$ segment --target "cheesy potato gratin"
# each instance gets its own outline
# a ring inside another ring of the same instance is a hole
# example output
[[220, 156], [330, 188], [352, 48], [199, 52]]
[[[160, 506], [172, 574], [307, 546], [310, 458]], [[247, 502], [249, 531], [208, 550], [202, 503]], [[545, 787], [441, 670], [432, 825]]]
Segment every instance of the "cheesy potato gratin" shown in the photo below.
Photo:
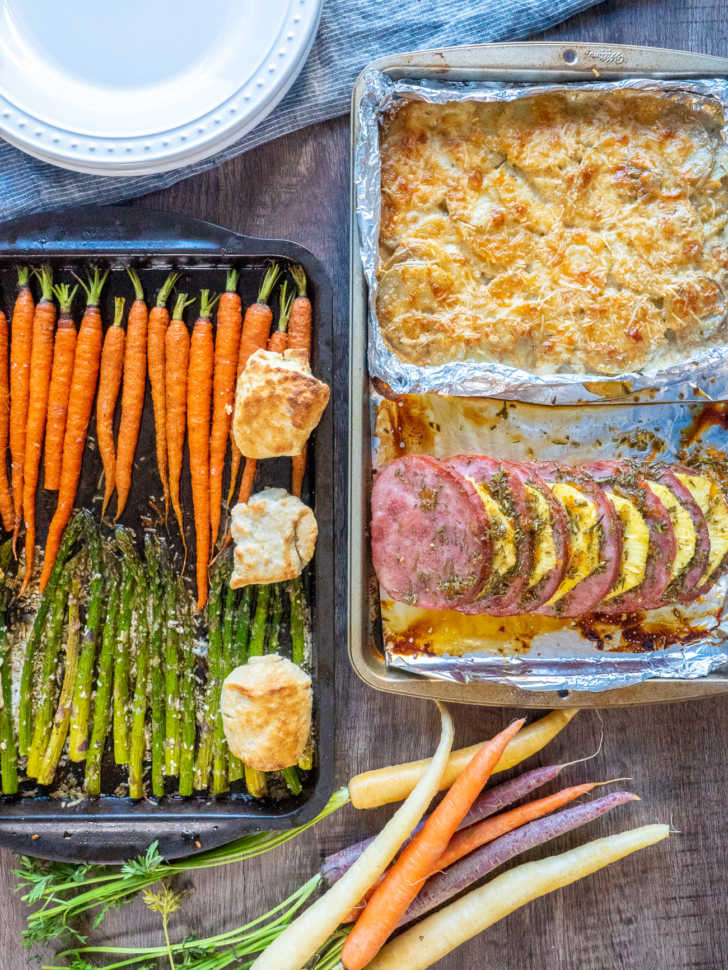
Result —
[[555, 372], [613, 374], [668, 365], [699, 347], [722, 342], [726, 316], [728, 185], [722, 109], [715, 103], [628, 89], [609, 92], [542, 93], [508, 102], [433, 104], [408, 100], [385, 118], [381, 129], [382, 195], [377, 311], [381, 331], [391, 350], [404, 361], [423, 366], [458, 360], [495, 361], [537, 373]]

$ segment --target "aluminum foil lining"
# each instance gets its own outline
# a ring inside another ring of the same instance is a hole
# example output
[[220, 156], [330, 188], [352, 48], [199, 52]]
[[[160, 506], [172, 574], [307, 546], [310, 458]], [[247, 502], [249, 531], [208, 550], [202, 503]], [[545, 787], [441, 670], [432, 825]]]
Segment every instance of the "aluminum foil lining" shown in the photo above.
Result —
[[[492, 618], [467, 616], [451, 611], [427, 611], [394, 602], [380, 589], [383, 642], [388, 666], [433, 678], [456, 682], [491, 681], [533, 690], [609, 690], [653, 678], [699, 678], [728, 663], [728, 576], [715, 585], [709, 595], [690, 607], [673, 606], [636, 615], [628, 624], [535, 617]], [[373, 468], [381, 467], [398, 455], [418, 452], [444, 458], [457, 453], [482, 453], [514, 460], [552, 459], [564, 462], [605, 458], [665, 459], [708, 468], [715, 477], [728, 477], [727, 448], [728, 406], [702, 404], [604, 404], [587, 407], [558, 407], [440, 395], [382, 396], [371, 388]]]
[[[494, 362], [459, 361], [428, 367], [406, 363], [390, 351], [379, 328], [376, 313], [381, 161], [379, 146], [379, 126], [382, 116], [404, 99], [416, 99], [436, 103], [455, 101], [507, 101], [539, 93], [557, 91], [639, 89], [664, 91], [699, 101], [708, 98], [718, 101], [728, 117], [728, 79], [666, 81], [633, 78], [621, 81], [541, 85], [525, 83], [395, 80], [374, 69], [365, 75], [359, 110], [359, 135], [354, 150], [354, 178], [362, 264], [368, 286], [369, 302], [368, 366], [370, 375], [381, 378], [398, 393], [426, 393], [432, 391], [453, 395], [482, 395], [547, 404], [581, 403], [635, 396], [654, 401], [684, 400], [696, 396], [716, 401], [728, 397], [728, 345], [715, 346], [669, 367], [610, 376], [579, 373], [536, 374]], [[728, 144], [728, 119], [721, 135]]]

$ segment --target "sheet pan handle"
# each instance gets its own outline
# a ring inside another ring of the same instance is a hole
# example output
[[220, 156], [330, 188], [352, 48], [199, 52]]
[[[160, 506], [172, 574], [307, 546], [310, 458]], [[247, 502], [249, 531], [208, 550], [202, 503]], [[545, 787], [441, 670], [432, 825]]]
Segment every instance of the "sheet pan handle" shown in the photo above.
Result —
[[370, 67], [383, 71], [395, 78], [414, 76], [436, 77], [440, 74], [450, 80], [477, 80], [477, 72], [482, 69], [489, 79], [498, 79], [497, 72], [502, 71], [504, 80], [543, 80], [546, 75], [552, 80], [585, 79], [610, 79], [628, 76], [657, 77], [714, 77], [728, 74], [728, 58], [675, 50], [625, 45], [561, 41], [557, 42], [523, 42], [474, 45], [400, 54], [376, 60]]

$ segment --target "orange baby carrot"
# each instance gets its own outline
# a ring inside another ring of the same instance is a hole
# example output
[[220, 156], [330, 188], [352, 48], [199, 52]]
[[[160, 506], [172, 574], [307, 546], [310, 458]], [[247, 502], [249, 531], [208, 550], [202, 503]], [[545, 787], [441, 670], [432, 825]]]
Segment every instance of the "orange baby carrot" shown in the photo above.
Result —
[[88, 426], [93, 406], [99, 370], [103, 334], [99, 303], [100, 295], [108, 274], [96, 269], [87, 284], [79, 280], [87, 296], [87, 304], [78, 333], [67, 416], [57, 507], [49, 527], [40, 584], [41, 592], [45, 589], [58, 553], [63, 533], [72, 513], [78, 486]]
[[187, 385], [188, 391], [187, 406], [188, 435], [196, 546], [197, 611], [201, 610], [207, 601], [208, 589], [208, 569], [210, 554], [210, 516], [209, 461], [210, 431], [214, 352], [211, 312], [216, 301], [210, 299], [208, 290], [202, 290], [200, 296], [200, 310], [191, 335]]
[[346, 941], [341, 956], [341, 961], [346, 970], [361, 970], [374, 958], [393, 931], [438, 861], [465, 815], [489, 778], [507, 744], [526, 721], [518, 720], [502, 731], [477, 752], [415, 837], [409, 842], [374, 893]]
[[36, 493], [46, 421], [49, 389], [52, 366], [56, 308], [53, 298], [52, 269], [45, 264], [38, 275], [41, 285], [41, 301], [35, 306], [30, 366], [31, 391], [29, 395], [23, 480], [23, 511], [26, 533], [25, 541], [26, 559], [24, 577], [20, 593], [25, 591], [30, 581], [34, 564], [36, 531], [35, 510]]
[[10, 360], [10, 415], [9, 438], [11, 457], [11, 479], [14, 504], [14, 527], [13, 544], [14, 552], [22, 519], [23, 478], [29, 390], [34, 301], [29, 284], [29, 267], [19, 267], [18, 272], [18, 292], [12, 314]]
[[147, 363], [153, 404], [155, 427], [155, 442], [158, 471], [163, 490], [166, 522], [169, 505], [169, 489], [167, 465], [166, 434], [165, 348], [165, 341], [169, 320], [167, 303], [172, 290], [179, 276], [179, 273], [169, 273], [158, 294], [155, 306], [150, 310], [149, 317], [147, 347]]
[[97, 441], [104, 471], [105, 486], [101, 512], [102, 519], [115, 489], [115, 475], [116, 455], [113, 434], [114, 416], [122, 378], [125, 338], [125, 333], [122, 323], [125, 299], [118, 296], [115, 300], [115, 314], [113, 322], [106, 332], [101, 356], [99, 376], [99, 389], [97, 398], [96, 417]]
[[0, 516], [5, 530], [11, 532], [14, 527], [14, 507], [7, 472], [7, 456], [10, 412], [9, 407], [9, 374], [8, 345], [8, 327], [6, 315], [0, 311]]
[[187, 420], [187, 383], [190, 341], [187, 327], [183, 319], [184, 310], [193, 300], [188, 300], [186, 293], [180, 293], [177, 298], [172, 318], [167, 330], [165, 342], [166, 440], [168, 463], [168, 474], [170, 493], [170, 500], [178, 522], [182, 542], [186, 552], [186, 544], [180, 496], [180, 478], [182, 469]]
[[[307, 284], [305, 272], [302, 266], [292, 266], [290, 271], [296, 285], [298, 294], [291, 308], [289, 328], [289, 348], [304, 351], [307, 360], [310, 360], [311, 346], [311, 330], [312, 312], [311, 303], [306, 293]], [[304, 445], [302, 452], [292, 458], [292, 478], [291, 493], [300, 498], [306, 465], [307, 445]]]
[[44, 487], [48, 490], [57, 490], [60, 482], [63, 443], [77, 336], [75, 324], [71, 315], [71, 305], [79, 286], [71, 288], [67, 283], [54, 287], [54, 292], [60, 308], [58, 322], [56, 330], [48, 402], [46, 436], [44, 459]]
[[210, 499], [211, 545], [213, 550], [218, 537], [221, 514], [223, 472], [232, 418], [242, 321], [242, 304], [237, 289], [239, 274], [237, 270], [231, 269], [227, 275], [225, 292], [220, 296], [217, 313], [217, 323], [215, 339], [213, 383], [213, 411], [210, 444]]
[[[278, 327], [269, 337], [267, 349], [274, 352], [281, 353], [287, 348], [288, 341], [287, 328], [293, 296], [287, 293], [287, 284], [284, 280], [280, 292], [280, 310]], [[238, 503], [247, 503], [252, 493], [257, 463], [255, 458], [246, 457], [238, 499]]]
[[[250, 356], [257, 350], [266, 347], [272, 319], [272, 312], [268, 304], [271, 293], [280, 275], [280, 267], [274, 262], [267, 270], [260, 288], [256, 302], [247, 308], [244, 318], [240, 343], [237, 367], [237, 380], [244, 369]], [[235, 489], [242, 456], [234, 439], [231, 437], [231, 448], [232, 456], [230, 485], [226, 503], [229, 507]]]
[[128, 274], [134, 287], [135, 299], [128, 314], [121, 399], [121, 416], [117, 444], [115, 479], [117, 494], [117, 508], [114, 522], [119, 519], [126, 505], [131, 486], [134, 461], [142, 415], [146, 385], [148, 312], [140, 279], [136, 271], [128, 268]]
[[583, 795], [593, 790], [597, 783], [587, 783], [569, 787], [543, 798], [532, 801], [495, 816], [455, 833], [449, 844], [433, 869], [433, 873], [445, 868], [476, 849], [529, 822], [542, 817]]

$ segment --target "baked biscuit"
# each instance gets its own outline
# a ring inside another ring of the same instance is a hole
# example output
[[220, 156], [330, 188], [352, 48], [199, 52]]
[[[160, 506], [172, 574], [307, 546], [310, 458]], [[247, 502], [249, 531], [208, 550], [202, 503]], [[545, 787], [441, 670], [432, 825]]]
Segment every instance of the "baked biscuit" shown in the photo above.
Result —
[[297, 577], [314, 554], [318, 531], [314, 512], [296, 497], [281, 488], [268, 488], [252, 496], [248, 502], [238, 504], [232, 509], [231, 532], [235, 544], [233, 572], [230, 583], [232, 589], [252, 584], [264, 584], [284, 581]]
[[289, 349], [282, 354], [259, 349], [249, 359], [237, 383], [233, 428], [235, 440], [242, 454], [247, 457], [260, 459], [300, 454], [312, 432], [318, 424], [329, 399], [329, 387], [312, 375], [305, 353]]
[[312, 679], [291, 661], [277, 654], [251, 657], [246, 664], [235, 668], [223, 682], [221, 704], [223, 726], [230, 750], [247, 765], [260, 771], [280, 771], [297, 763], [309, 738], [311, 727], [312, 699]]

